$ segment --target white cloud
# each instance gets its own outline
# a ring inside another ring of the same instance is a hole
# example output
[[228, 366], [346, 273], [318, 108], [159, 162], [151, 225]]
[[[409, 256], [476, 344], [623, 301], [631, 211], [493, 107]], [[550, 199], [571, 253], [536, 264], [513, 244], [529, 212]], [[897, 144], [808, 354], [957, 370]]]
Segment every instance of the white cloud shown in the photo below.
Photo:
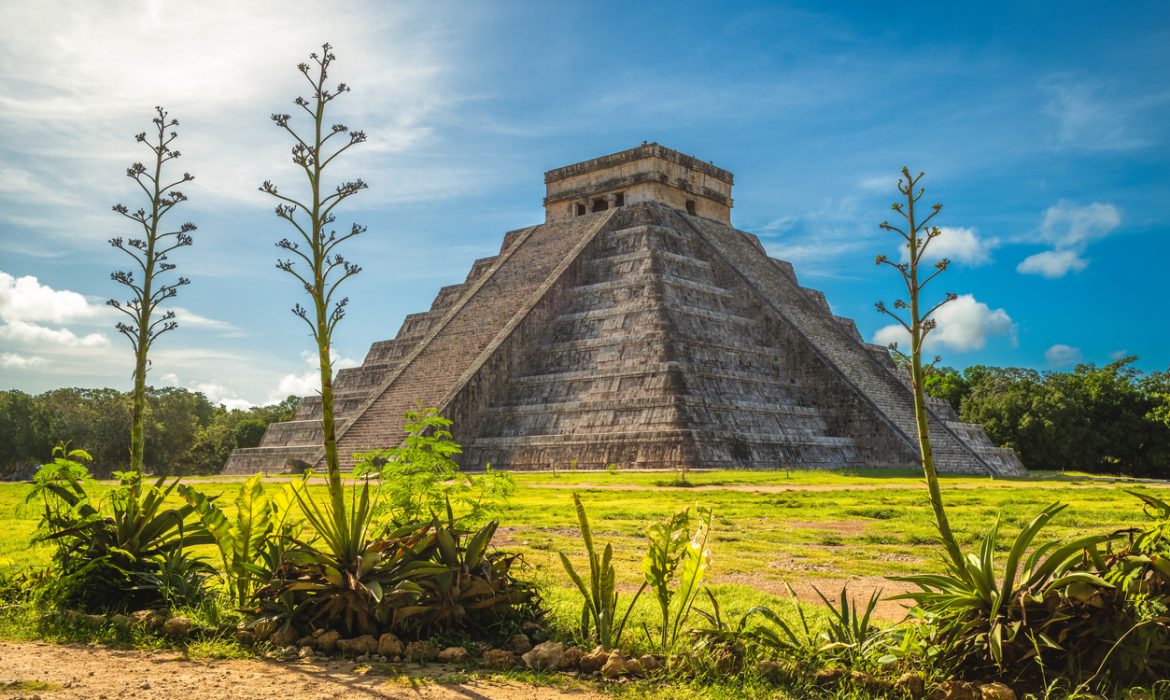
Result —
[[1122, 359], [1128, 356], [1128, 353], [1126, 349], [1122, 349], [1109, 353], [1108, 357], [1114, 361]]
[[[929, 352], [946, 349], [962, 352], [983, 349], [990, 337], [1009, 337], [1012, 343], [1016, 342], [1016, 325], [1004, 309], [991, 309], [987, 304], [977, 301], [971, 294], [961, 296], [940, 308], [935, 315], [938, 325], [927, 337], [925, 347]], [[903, 350], [908, 348], [909, 335], [900, 325], [892, 324], [879, 329], [874, 336], [874, 342], [884, 345], [897, 342]]]
[[[981, 238], [976, 227], [939, 227], [941, 235], [930, 241], [924, 257], [924, 261], [935, 261], [945, 258], [955, 262], [973, 267], [984, 265], [991, 262], [990, 250], [998, 245], [998, 240]], [[902, 262], [908, 262], [909, 258], [908, 248], [902, 247]]]
[[1081, 207], [1066, 200], [1061, 200], [1046, 210], [1040, 230], [1042, 239], [1061, 249], [1083, 246], [1094, 240], [1107, 236], [1121, 224], [1121, 214], [1114, 205], [1095, 202]]
[[[313, 353], [306, 351], [302, 353], [302, 358], [311, 368], [302, 373], [290, 373], [281, 377], [276, 388], [268, 396], [267, 403], [277, 403], [292, 395], [302, 397], [320, 394], [320, 374], [317, 365], [317, 356]], [[334, 372], [341, 369], [359, 366], [361, 362], [348, 358], [344, 357], [333, 359]]]
[[110, 338], [100, 333], [91, 333], [80, 336], [65, 328], [56, 329], [18, 320], [11, 320], [6, 324], [0, 327], [0, 339], [26, 345], [43, 345], [90, 348], [106, 347], [110, 345]]
[[183, 307], [171, 307], [175, 314], [175, 318], [179, 323], [181, 327], [192, 327], [219, 331], [223, 334], [237, 336], [247, 335], [244, 331], [233, 324], [199, 315]]
[[864, 252], [880, 234], [876, 226], [860, 212], [855, 198], [827, 198], [818, 207], [794, 216], [788, 215], [773, 218], [759, 231], [769, 255], [793, 263], [801, 277], [838, 277], [840, 268], [863, 271], [872, 266], [873, 256]]
[[69, 290], [55, 290], [48, 286], [40, 284], [36, 277], [32, 276], [15, 277], [5, 272], [0, 272], [0, 320], [11, 322], [16, 321], [62, 323], [80, 319], [92, 318], [100, 313], [100, 308], [96, 308], [89, 303], [83, 295]]
[[880, 192], [897, 193], [896, 185], [899, 178], [895, 175], [876, 175], [864, 177], [860, 180], [857, 185], [861, 190], [872, 192]]
[[25, 356], [14, 353], [6, 352], [0, 354], [0, 367], [15, 369], [21, 369], [40, 366], [46, 364], [46, 360], [38, 356]]
[[1050, 279], [1063, 277], [1070, 272], [1084, 270], [1089, 264], [1083, 255], [1089, 243], [1107, 237], [1121, 225], [1121, 213], [1114, 205], [1095, 202], [1084, 206], [1080, 206], [1066, 200], [1061, 200], [1046, 210], [1038, 234], [1039, 240], [1053, 245], [1052, 249], [1028, 256], [1017, 265], [1017, 273], [1038, 275]]
[[1034, 254], [1026, 258], [1018, 264], [1016, 270], [1022, 274], [1032, 274], [1051, 279], [1062, 277], [1071, 271], [1081, 271], [1087, 267], [1088, 261], [1081, 258], [1078, 252], [1074, 250], [1052, 250]]
[[1063, 344], [1055, 344], [1045, 351], [1044, 355], [1046, 361], [1051, 368], [1059, 368], [1071, 366], [1080, 362], [1083, 358], [1082, 352], [1078, 348]]

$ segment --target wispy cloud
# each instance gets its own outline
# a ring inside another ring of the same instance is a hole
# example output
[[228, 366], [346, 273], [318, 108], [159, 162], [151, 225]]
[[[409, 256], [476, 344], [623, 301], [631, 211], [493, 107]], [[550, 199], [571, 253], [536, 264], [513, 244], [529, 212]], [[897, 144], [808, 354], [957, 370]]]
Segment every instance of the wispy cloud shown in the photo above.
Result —
[[1070, 346], [1065, 344], [1055, 344], [1048, 348], [1044, 354], [1045, 360], [1049, 367], [1056, 369], [1065, 368], [1076, 364], [1082, 361], [1084, 355], [1079, 348]]
[[1141, 148], [1149, 144], [1149, 139], [1134, 122], [1142, 106], [1139, 102], [1120, 94], [1110, 94], [1102, 84], [1094, 80], [1077, 79], [1069, 75], [1058, 75], [1042, 86], [1049, 96], [1044, 112], [1055, 121], [1054, 143], [1059, 147], [1093, 151], [1121, 151]]
[[[945, 259], [971, 267], [977, 267], [991, 263], [991, 250], [999, 245], [999, 239], [981, 237], [976, 227], [939, 227], [941, 234], [929, 242], [923, 259], [926, 263]], [[909, 249], [903, 246], [901, 257], [902, 262], [909, 262]]]
[[[21, 28], [21, 32], [7, 31], [0, 47], [0, 125], [6, 135], [0, 158], [14, 161], [0, 175], [0, 222], [37, 228], [46, 250], [67, 237], [71, 245], [100, 246], [118, 224], [111, 218], [92, 220], [115, 202], [138, 194], [120, 175], [129, 164], [149, 156], [131, 136], [149, 126], [152, 106], [162, 104], [180, 121], [178, 145], [184, 157], [174, 165], [195, 174], [189, 211], [265, 203], [256, 186], [266, 178], [295, 177], [285, 137], [267, 121], [268, 111], [292, 110], [291, 99], [306, 87], [294, 66], [325, 37], [345, 38], [338, 50], [337, 77], [356, 87], [335, 105], [335, 118], [371, 134], [371, 140], [345, 164], [356, 175], [394, 171], [387, 163], [434, 141], [434, 125], [453, 99], [447, 85], [451, 58], [442, 24], [419, 9], [358, 3], [326, 10], [307, 0], [238, 3], [227, 0], [213, 0], [195, 5], [167, 5], [157, 2], [95, 4], [75, 1], [51, 13], [36, 5], [6, 3], [0, 6], [0, 26]], [[451, 191], [449, 167], [429, 174], [426, 162], [415, 162], [414, 176], [380, 189], [366, 202], [430, 198]], [[19, 143], [20, 160], [10, 157]], [[257, 114], [256, 104], [271, 105]]]

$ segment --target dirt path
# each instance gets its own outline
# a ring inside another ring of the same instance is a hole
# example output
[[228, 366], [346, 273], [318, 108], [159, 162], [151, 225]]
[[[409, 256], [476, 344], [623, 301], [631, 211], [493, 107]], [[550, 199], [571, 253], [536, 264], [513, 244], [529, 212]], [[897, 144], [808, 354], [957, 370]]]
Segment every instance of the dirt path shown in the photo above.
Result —
[[[894, 484], [716, 484], [685, 486], [664, 486], [640, 484], [607, 484], [584, 482], [580, 483], [540, 483], [526, 484], [524, 488], [580, 490], [627, 491], [728, 491], [765, 493], [861, 491], [905, 490], [909, 487], [905, 483]], [[990, 481], [978, 483], [958, 484], [945, 484], [945, 490], [978, 490], [1018, 488], [1022, 485], [1040, 485], [1039, 482], [1007, 481]], [[1102, 486], [1120, 483], [1153, 487], [1166, 487], [1168, 482], [1151, 480], [1102, 480], [1094, 483], [1080, 484], [1062, 483], [1060, 488], [1077, 489], [1098, 488]]]
[[[344, 661], [284, 662], [265, 660], [189, 661], [177, 652], [144, 652], [78, 645], [0, 642], [0, 698], [95, 700], [205, 698], [241, 700], [409, 699], [414, 700], [601, 700], [602, 696], [588, 691], [531, 686], [518, 683], [459, 678], [458, 682], [440, 683], [419, 678], [440, 678], [451, 671], [445, 667], [403, 667], [403, 676], [395, 677], [362, 672], [362, 667]], [[51, 683], [51, 689], [37, 690], [30, 683]]]

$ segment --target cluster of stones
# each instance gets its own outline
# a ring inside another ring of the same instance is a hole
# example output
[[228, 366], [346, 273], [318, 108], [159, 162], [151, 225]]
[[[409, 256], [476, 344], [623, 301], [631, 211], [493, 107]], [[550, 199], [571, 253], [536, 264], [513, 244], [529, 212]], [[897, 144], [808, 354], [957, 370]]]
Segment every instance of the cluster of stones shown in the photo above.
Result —
[[[693, 668], [706, 668], [731, 675], [743, 671], [730, 656], [701, 659], [695, 652], [669, 657], [656, 654], [630, 655], [598, 646], [590, 650], [553, 641], [532, 642], [545, 634], [536, 623], [525, 623], [523, 632], [515, 633], [500, 647], [488, 647], [474, 655], [465, 646], [440, 646], [429, 640], [404, 641], [392, 633], [344, 638], [338, 631], [319, 628], [305, 635], [289, 624], [273, 629], [238, 628], [231, 630], [237, 640], [249, 644], [264, 640], [274, 647], [278, 658], [305, 662], [339, 656], [360, 663], [438, 663], [464, 666], [475, 665], [492, 670], [529, 669], [546, 672], [560, 672], [611, 680], [649, 676], [663, 670], [684, 671]], [[856, 687], [899, 692], [910, 698], [932, 700], [1016, 700], [1016, 693], [1002, 682], [976, 683], [948, 679], [928, 691], [922, 674], [907, 672], [895, 680], [877, 678], [862, 672], [836, 668], [814, 670], [766, 659], [754, 669], [759, 676], [775, 681], [791, 680], [811, 672], [813, 683], [824, 688], [848, 682]], [[179, 640], [200, 632], [193, 621], [182, 615], [169, 616], [158, 610], [141, 610], [126, 614], [98, 615], [69, 611], [65, 616], [75, 624], [145, 630]]]
[[500, 647], [486, 647], [473, 656], [464, 645], [442, 647], [429, 640], [405, 642], [392, 633], [344, 638], [335, 630], [316, 629], [312, 634], [302, 635], [289, 625], [270, 633], [265, 639], [276, 648], [278, 657], [308, 661], [335, 656], [345, 657], [359, 663], [414, 663], [475, 664], [491, 670], [506, 670], [524, 668], [542, 671], [574, 672], [583, 675], [613, 679], [624, 676], [636, 677], [646, 675], [664, 668], [665, 660], [663, 656], [649, 654], [627, 657], [619, 651], [608, 651], [599, 646], [591, 651], [550, 641], [533, 644], [533, 637], [542, 636], [540, 626], [530, 623], [524, 626], [527, 631], [514, 634]]
[[[498, 255], [475, 262], [465, 282], [440, 289], [429, 311], [407, 317], [395, 339], [373, 343], [361, 367], [339, 370], [334, 386], [339, 449], [342, 456], [395, 446], [403, 441], [403, 413], [424, 404], [454, 420], [463, 468], [547, 469], [574, 463], [580, 468], [817, 468], [914, 467], [918, 459], [914, 400], [884, 348], [865, 343], [852, 320], [835, 316], [821, 292], [800, 285], [791, 264], [769, 257], [757, 237], [730, 227], [731, 173], [653, 143], [547, 173], [546, 223], [507, 233]], [[319, 398], [308, 397], [291, 421], [270, 426], [259, 447], [234, 451], [224, 473], [279, 472], [320, 463], [323, 458]], [[1004, 475], [1025, 473], [1013, 451], [995, 447], [979, 427], [962, 423], [945, 402], [932, 402], [928, 413], [938, 469]]]

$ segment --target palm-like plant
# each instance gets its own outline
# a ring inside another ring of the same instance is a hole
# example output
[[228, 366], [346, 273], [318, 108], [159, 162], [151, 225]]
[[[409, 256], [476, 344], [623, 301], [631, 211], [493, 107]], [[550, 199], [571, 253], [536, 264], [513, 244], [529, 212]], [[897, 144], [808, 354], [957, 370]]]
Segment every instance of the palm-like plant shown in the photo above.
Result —
[[256, 474], [242, 484], [234, 500], [235, 514], [231, 519], [216, 503], [216, 497], [209, 497], [188, 485], [179, 486], [178, 491], [193, 508], [217, 546], [220, 554], [226, 584], [229, 594], [239, 607], [245, 606], [257, 588], [272, 577], [274, 552], [284, 548], [286, 539], [293, 534], [297, 522], [293, 515], [293, 507], [296, 502], [297, 482], [287, 484], [271, 496], [265, 493], [261, 474]]

